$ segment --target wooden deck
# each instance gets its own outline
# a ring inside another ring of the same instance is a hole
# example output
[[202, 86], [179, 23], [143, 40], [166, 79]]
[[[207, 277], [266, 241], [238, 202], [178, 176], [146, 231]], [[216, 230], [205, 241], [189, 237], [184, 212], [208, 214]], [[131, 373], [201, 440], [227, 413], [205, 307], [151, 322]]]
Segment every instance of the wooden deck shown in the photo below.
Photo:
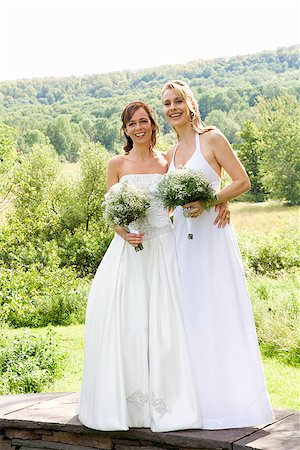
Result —
[[32, 449], [83, 450], [101, 449], [106, 450], [138, 450], [138, 446], [144, 450], [157, 450], [162, 449], [185, 450], [197, 449], [208, 450], [248, 450], [252, 449], [263, 450], [300, 450], [300, 411], [282, 410], [275, 411], [276, 419], [274, 423], [256, 428], [245, 428], [213, 431], [205, 430], [191, 430], [163, 433], [154, 433], [147, 429], [131, 429], [126, 432], [104, 432], [96, 431], [86, 428], [79, 422], [76, 411], [78, 402], [78, 393], [45, 393], [41, 394], [31, 394], [0, 396], [0, 450], [28, 450]]

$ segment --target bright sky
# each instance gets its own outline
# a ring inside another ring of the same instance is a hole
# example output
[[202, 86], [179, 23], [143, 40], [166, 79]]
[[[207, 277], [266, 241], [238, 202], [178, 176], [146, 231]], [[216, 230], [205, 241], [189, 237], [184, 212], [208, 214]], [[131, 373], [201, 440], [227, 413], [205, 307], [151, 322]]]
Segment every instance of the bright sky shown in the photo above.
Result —
[[294, 45], [300, 42], [299, 0], [132, 0], [0, 0], [0, 80], [37, 77], [81, 75], [128, 69], [137, 69], [168, 64], [184, 63], [197, 59], [208, 59], [216, 57], [246, 54], [267, 50], [274, 50], [278, 47]]

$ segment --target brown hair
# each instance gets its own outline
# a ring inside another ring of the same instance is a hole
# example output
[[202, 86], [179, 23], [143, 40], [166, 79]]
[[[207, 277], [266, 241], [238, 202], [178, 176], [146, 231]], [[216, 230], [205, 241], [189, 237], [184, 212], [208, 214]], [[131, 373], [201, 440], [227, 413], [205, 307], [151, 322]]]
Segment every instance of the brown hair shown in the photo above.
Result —
[[193, 93], [189, 87], [186, 83], [180, 80], [172, 80], [174, 81], [167, 82], [164, 86], [162, 90], [162, 94], [168, 89], [172, 89], [176, 92], [180, 99], [185, 102], [190, 112], [191, 121], [191, 125], [193, 129], [196, 133], [202, 134], [208, 131], [215, 129], [215, 126], [207, 126], [202, 122], [198, 105]]
[[126, 144], [123, 148], [127, 155], [133, 147], [133, 142], [131, 138], [125, 134], [125, 130], [128, 123], [131, 119], [134, 113], [140, 108], [144, 109], [148, 115], [152, 126], [152, 132], [149, 151], [153, 151], [154, 146], [155, 147], [157, 136], [159, 129], [155, 115], [155, 114], [149, 105], [141, 101], [133, 101], [126, 106], [122, 113], [121, 120], [122, 118], [122, 130], [124, 134], [126, 140]]

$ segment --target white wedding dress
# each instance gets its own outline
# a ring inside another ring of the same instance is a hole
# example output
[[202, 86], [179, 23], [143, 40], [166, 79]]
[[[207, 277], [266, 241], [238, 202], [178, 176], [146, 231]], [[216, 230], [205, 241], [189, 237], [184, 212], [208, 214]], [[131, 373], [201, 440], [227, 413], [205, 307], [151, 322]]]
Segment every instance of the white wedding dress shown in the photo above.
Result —
[[[225, 228], [219, 228], [213, 223], [217, 213], [213, 208], [202, 213], [198, 218], [188, 219], [184, 218], [182, 207], [177, 207], [174, 213], [174, 226], [180, 275], [182, 310], [189, 347], [197, 385], [203, 428], [216, 429], [242, 427], [262, 424], [272, 422], [273, 416], [266, 388], [252, 311], [239, 250], [232, 226], [227, 224]], [[197, 133], [194, 153], [185, 166], [192, 169], [200, 170], [216, 192], [220, 191], [220, 179], [218, 175], [205, 159], [201, 152], [199, 135]], [[174, 155], [168, 171], [175, 170]], [[186, 239], [190, 230], [193, 234], [193, 240]], [[187, 226], [191, 223], [191, 230]]]
[[201, 427], [197, 395], [189, 358], [187, 352], [179, 299], [179, 277], [176, 264], [175, 241], [172, 226], [167, 213], [157, 202], [154, 195], [157, 184], [163, 175], [157, 174], [130, 174], [121, 178], [152, 193], [151, 206], [148, 211], [144, 228], [144, 250], [138, 252], [116, 233], [96, 273], [89, 295], [86, 318], [83, 378], [79, 406], [79, 419], [85, 426], [99, 430], [126, 430], [130, 427], [150, 427], [154, 431], [165, 431]]

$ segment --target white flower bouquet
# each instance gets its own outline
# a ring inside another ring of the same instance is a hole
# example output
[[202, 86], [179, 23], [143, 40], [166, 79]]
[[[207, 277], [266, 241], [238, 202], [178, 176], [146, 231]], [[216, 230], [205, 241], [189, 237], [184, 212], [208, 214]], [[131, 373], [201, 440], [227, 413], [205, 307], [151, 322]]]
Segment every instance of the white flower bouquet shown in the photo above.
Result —
[[[190, 202], [199, 201], [203, 202], [204, 208], [208, 210], [213, 206], [216, 199], [216, 195], [209, 182], [206, 180], [201, 171], [187, 168], [182, 168], [166, 174], [159, 183], [157, 193], [159, 199], [166, 208], [174, 208], [178, 206], [182, 206]], [[193, 240], [193, 235], [190, 231], [188, 234], [188, 238]], [[189, 216], [183, 210], [185, 217]], [[190, 227], [191, 222], [188, 222], [188, 226]]]
[[[139, 221], [145, 217], [146, 212], [150, 205], [150, 198], [148, 193], [125, 181], [124, 182], [120, 182], [112, 186], [106, 194], [103, 204], [104, 208], [104, 217], [110, 226], [118, 226], [123, 227], [130, 232], [135, 233], [139, 233], [132, 224], [137, 221]], [[139, 244], [135, 248], [136, 251], [143, 250], [143, 244]]]

